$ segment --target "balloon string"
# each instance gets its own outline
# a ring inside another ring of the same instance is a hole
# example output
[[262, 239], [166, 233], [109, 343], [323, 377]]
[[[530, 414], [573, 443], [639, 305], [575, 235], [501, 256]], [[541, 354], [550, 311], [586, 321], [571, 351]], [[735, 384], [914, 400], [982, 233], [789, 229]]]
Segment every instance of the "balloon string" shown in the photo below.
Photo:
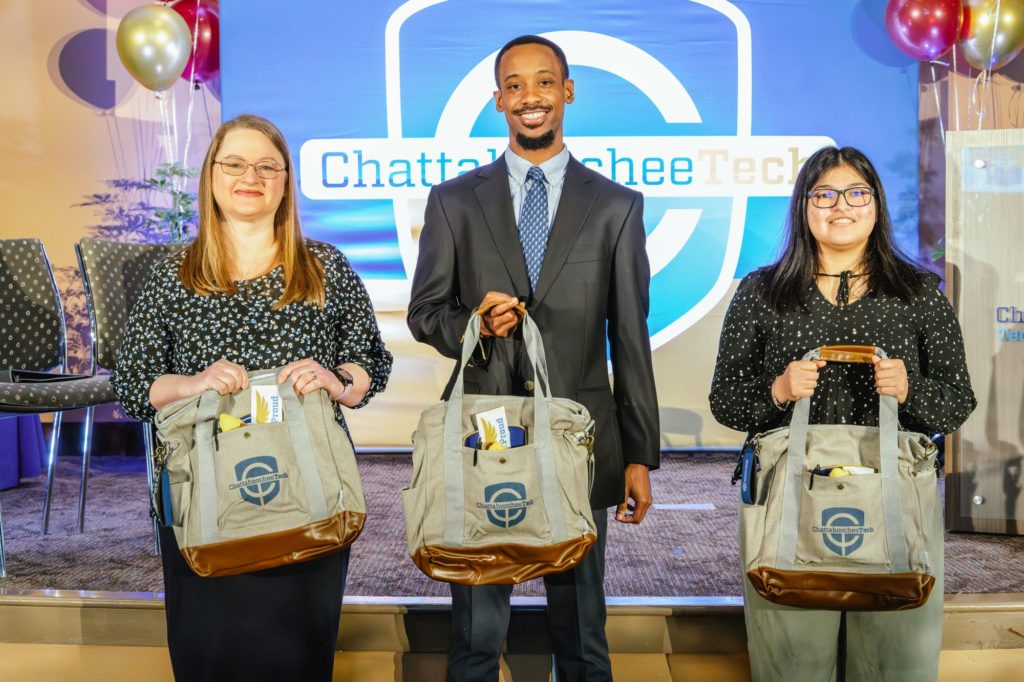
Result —
[[124, 177], [124, 174], [127, 170], [127, 156], [124, 149], [123, 140], [120, 129], [120, 121], [115, 108], [108, 111], [113, 123], [115, 135], [120, 151], [122, 163], [118, 170], [119, 177]]
[[937, 117], [940, 129], [940, 135], [944, 150], [946, 144], [945, 133], [939, 91], [940, 85], [937, 79], [934, 62], [929, 62], [933, 85], [933, 90], [937, 111]]
[[118, 153], [118, 144], [115, 138], [113, 128], [114, 124], [111, 118], [116, 118], [111, 115], [111, 110], [104, 110], [101, 114], [105, 120], [105, 125], [114, 159], [117, 178], [124, 177], [123, 166], [122, 160]]
[[989, 68], [985, 68], [979, 76], [978, 101], [978, 130], [982, 130], [986, 123], [988, 109], [987, 102], [988, 84], [991, 78], [991, 72]]
[[138, 177], [145, 177], [150, 173], [151, 160], [157, 151], [156, 147], [159, 140], [159, 136], [147, 134], [147, 127], [151, 130], [154, 126], [152, 117], [145, 115], [149, 112], [143, 112], [143, 104], [149, 105], [149, 101], [134, 98], [135, 124], [133, 128], [138, 152]]
[[158, 95], [159, 106], [163, 130], [165, 159], [167, 163], [174, 163], [175, 148], [170, 117], [168, 110], [168, 104], [165, 100], [165, 98]]
[[207, 95], [207, 90], [209, 89], [209, 85], [208, 87], [202, 90], [203, 104], [204, 111], [208, 128], [208, 132], [211, 138], [213, 137], [213, 133], [212, 122], [210, 117], [209, 106]]
[[164, 140], [163, 146], [165, 150], [169, 142], [169, 130], [166, 113], [164, 109], [164, 103], [160, 94], [156, 93], [156, 98], [158, 102], [161, 126], [161, 135]]
[[999, 32], [999, 22], [1001, 6], [1001, 0], [996, 0], [993, 21], [993, 26], [992, 39], [988, 55], [988, 59], [986, 63], [986, 71], [991, 70], [995, 56], [995, 49]]
[[1008, 108], [1010, 112], [1010, 122], [1012, 128], [1021, 128], [1020, 112], [1021, 96], [1021, 84], [1014, 85], [1008, 101]]
[[179, 145], [179, 109], [176, 103], [176, 94], [173, 88], [169, 89], [170, 97], [169, 107], [172, 117], [173, 149], [173, 156], [171, 163], [177, 164], [181, 161], [178, 155]]
[[139, 98], [133, 98], [132, 102], [133, 110], [133, 114], [131, 118], [132, 125], [131, 130], [133, 138], [136, 161], [138, 166], [136, 175], [140, 177], [146, 167], [144, 162], [146, 149], [140, 133], [141, 121]]
[[985, 76], [984, 81], [984, 93], [982, 94], [981, 103], [982, 110], [979, 114], [979, 121], [978, 130], [982, 130], [982, 120], [984, 117], [984, 109], [988, 103], [987, 101], [992, 93], [991, 80], [991, 73], [993, 62], [995, 58], [995, 49], [999, 32], [999, 22], [1001, 10], [1001, 0], [996, 0], [993, 21], [993, 33], [985, 69], [982, 70]]
[[[195, 81], [200, 15], [200, 0], [196, 0], [195, 15], [195, 24], [192, 39], [192, 54], [189, 84], [188, 104], [186, 118], [186, 131], [184, 147], [181, 156], [181, 162], [183, 166], [188, 166], [188, 151], [190, 146], [192, 134], [192, 118], [194, 102]], [[186, 177], [180, 176], [176, 178], [179, 191], [184, 189]]]
[[[986, 70], [981, 70], [975, 79], [972, 87], [971, 102], [972, 113], [978, 116], [977, 130], [982, 130], [983, 112], [984, 105], [983, 96], [979, 98], [978, 93], [981, 82], [986, 76]], [[979, 99], [982, 101], [979, 104]]]
[[177, 152], [177, 146], [175, 140], [175, 128], [176, 124], [175, 111], [175, 104], [173, 100], [174, 93], [173, 88], [169, 88], [166, 92], [166, 96], [162, 98], [165, 102], [167, 120], [165, 124], [167, 137], [165, 146], [163, 163], [175, 163]]
[[112, 128], [112, 123], [110, 120], [108, 111], [104, 111], [100, 114], [104, 117], [104, 121], [112, 153], [114, 158], [117, 177], [123, 177], [121, 165], [118, 153], [117, 143], [114, 138]]
[[959, 84], [956, 55], [957, 55], [957, 45], [954, 44], [952, 50], [952, 60], [953, 70], [948, 76], [953, 92], [955, 102], [956, 130], [961, 130], [959, 92]]

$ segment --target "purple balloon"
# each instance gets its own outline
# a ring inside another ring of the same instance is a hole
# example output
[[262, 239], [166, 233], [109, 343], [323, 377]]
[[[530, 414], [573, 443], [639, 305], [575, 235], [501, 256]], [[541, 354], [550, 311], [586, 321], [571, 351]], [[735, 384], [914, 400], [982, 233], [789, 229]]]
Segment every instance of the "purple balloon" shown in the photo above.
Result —
[[205, 84], [218, 101], [221, 100], [221, 75], [219, 69], [217, 75], [213, 78], [205, 82]]
[[108, 33], [106, 29], [95, 28], [82, 31], [72, 36], [60, 51], [58, 59], [58, 71], [64, 85], [77, 97], [86, 103], [99, 109], [106, 110], [113, 108], [118, 103], [115, 82], [107, 79], [107, 49]]

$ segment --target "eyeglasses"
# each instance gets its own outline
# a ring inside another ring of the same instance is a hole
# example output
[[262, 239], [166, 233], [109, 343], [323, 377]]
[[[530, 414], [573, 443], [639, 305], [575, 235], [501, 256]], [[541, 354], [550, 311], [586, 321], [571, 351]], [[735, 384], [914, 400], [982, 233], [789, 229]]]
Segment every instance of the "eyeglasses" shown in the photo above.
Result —
[[839, 197], [843, 196], [850, 207], [862, 207], [871, 204], [873, 192], [869, 187], [853, 187], [842, 190], [825, 188], [809, 191], [807, 196], [816, 208], [832, 208], [838, 204]]
[[272, 163], [266, 162], [248, 163], [238, 159], [230, 159], [222, 161], [214, 161], [213, 163], [219, 165], [224, 173], [231, 176], [243, 176], [251, 165], [257, 176], [264, 179], [276, 179], [279, 175], [287, 170]]

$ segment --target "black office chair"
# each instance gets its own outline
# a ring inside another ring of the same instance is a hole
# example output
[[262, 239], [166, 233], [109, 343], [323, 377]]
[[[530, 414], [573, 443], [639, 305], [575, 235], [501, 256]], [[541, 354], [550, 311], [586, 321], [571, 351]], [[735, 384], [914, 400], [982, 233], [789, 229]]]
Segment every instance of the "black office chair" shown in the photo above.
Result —
[[[92, 373], [102, 370], [113, 370], [116, 365], [116, 357], [123, 340], [129, 315], [149, 278], [154, 264], [172, 253], [175, 247], [167, 244], [133, 244], [94, 238], [84, 238], [77, 243], [75, 248], [83, 278], [92, 331]], [[89, 408], [86, 414], [82, 473], [78, 517], [78, 532], [83, 532], [87, 485], [90, 456], [93, 410]], [[153, 433], [151, 424], [143, 423], [148, 486], [153, 487]], [[159, 554], [158, 526], [154, 518], [153, 523], [154, 551]]]
[[[30, 370], [36, 372], [63, 372], [66, 368], [66, 334], [62, 307], [51, 267], [42, 243], [36, 239], [0, 239], [0, 339], [0, 370]], [[107, 377], [83, 376], [57, 382], [35, 381], [28, 383], [19, 380], [18, 372], [14, 371], [0, 382], [0, 418], [24, 414], [55, 412], [49, 447], [47, 469], [48, 484], [52, 484], [63, 411], [109, 402], [116, 399]], [[2, 519], [0, 514], [0, 577], [7, 576], [3, 542]], [[43, 507], [49, 507], [48, 494]]]

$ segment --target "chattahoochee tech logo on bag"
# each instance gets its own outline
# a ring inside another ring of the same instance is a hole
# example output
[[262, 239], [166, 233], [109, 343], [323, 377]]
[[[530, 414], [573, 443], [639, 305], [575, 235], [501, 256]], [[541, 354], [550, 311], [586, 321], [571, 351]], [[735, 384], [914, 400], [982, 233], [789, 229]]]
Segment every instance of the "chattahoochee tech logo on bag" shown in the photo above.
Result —
[[[640, 7], [624, 21], [621, 1], [589, 0], [585, 3], [548, 3], [524, 13], [522, 3], [499, 0], [409, 0], [391, 14], [385, 28], [383, 61], [359, 76], [372, 81], [380, 72], [385, 82], [385, 102], [364, 107], [372, 117], [386, 111], [387, 137], [307, 138], [298, 152], [304, 215], [335, 230], [363, 231], [368, 242], [345, 249], [364, 268], [363, 279], [377, 309], [402, 309], [407, 304], [426, 198], [432, 186], [494, 161], [508, 145], [506, 123], [494, 107], [494, 61], [498, 48], [514, 35], [550, 28], [542, 34], [564, 48], [576, 86], [576, 100], [566, 111], [567, 146], [581, 164], [643, 194], [651, 277], [649, 327], [653, 349], [665, 344], [706, 315], [726, 295], [738, 266], [750, 199], [788, 197], [803, 159], [834, 140], [821, 134], [754, 134], [752, 26], [744, 13], [729, 0], [687, 0]], [[681, 27], [671, 38], [659, 29], [664, 26]], [[356, 122], [345, 120], [338, 127], [360, 129]], [[452, 49], [465, 40], [467, 49]]]
[[875, 532], [874, 528], [865, 526], [865, 513], [863, 509], [842, 507], [824, 509], [822, 513], [822, 526], [816, 526], [812, 528], [813, 532], [821, 534], [825, 546], [838, 555], [844, 557], [854, 553], [862, 546], [865, 534]]
[[518, 524], [524, 520], [529, 507], [534, 504], [534, 500], [526, 498], [526, 488], [524, 484], [516, 482], [503, 482], [487, 486], [484, 491], [485, 502], [476, 502], [477, 509], [486, 509], [488, 520], [495, 525], [502, 528], [509, 528]]
[[266, 455], [250, 457], [237, 463], [235, 467], [236, 482], [229, 485], [229, 490], [238, 490], [243, 500], [257, 506], [264, 506], [274, 499], [279, 493], [282, 485], [281, 481], [288, 478], [288, 473], [279, 472], [277, 458]]

